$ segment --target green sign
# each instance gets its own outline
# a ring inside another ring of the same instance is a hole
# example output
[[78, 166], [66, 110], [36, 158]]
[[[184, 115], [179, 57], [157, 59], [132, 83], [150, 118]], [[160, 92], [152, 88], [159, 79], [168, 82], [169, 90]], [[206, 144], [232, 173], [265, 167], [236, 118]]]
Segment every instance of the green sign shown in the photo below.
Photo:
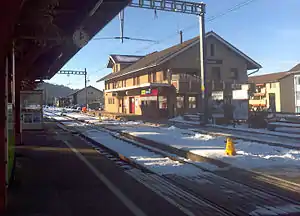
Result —
[[13, 107], [11, 103], [9, 103], [7, 109], [7, 144], [8, 142], [7, 151], [7, 161], [8, 161], [7, 165], [7, 169], [6, 180], [8, 184], [11, 177], [14, 164], [15, 148], [14, 126], [14, 124]]

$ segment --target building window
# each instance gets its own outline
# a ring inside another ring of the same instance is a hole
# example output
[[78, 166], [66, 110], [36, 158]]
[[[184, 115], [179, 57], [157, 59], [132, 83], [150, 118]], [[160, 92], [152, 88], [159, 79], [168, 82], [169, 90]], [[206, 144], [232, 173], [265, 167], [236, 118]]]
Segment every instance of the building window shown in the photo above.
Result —
[[230, 78], [236, 80], [238, 79], [238, 69], [236, 68], [231, 68], [230, 73]]
[[122, 87], [126, 87], [126, 80], [122, 80]]
[[184, 108], [184, 96], [177, 96], [176, 100], [177, 102], [177, 108]]
[[152, 82], [156, 82], [157, 81], [156, 76], [156, 72], [155, 72], [153, 73], [152, 74]]
[[167, 109], [167, 97], [163, 96], [159, 96], [158, 98], [159, 104], [159, 109]]
[[163, 80], [167, 80], [167, 70], [163, 70]]
[[210, 56], [213, 57], [215, 56], [216, 46], [215, 44], [210, 44]]
[[296, 99], [297, 101], [300, 100], [300, 92], [296, 92]]
[[196, 102], [196, 97], [194, 96], [189, 96], [188, 99], [188, 107], [191, 108], [196, 108], [197, 107]]
[[113, 89], [117, 88], [116, 87], [116, 82], [113, 82]]
[[140, 78], [138, 77], [134, 77], [133, 80], [133, 85], [139, 85], [140, 83]]
[[148, 72], [148, 81], [150, 84], [151, 80], [151, 74], [152, 73]]
[[216, 80], [220, 81], [221, 80], [221, 76], [220, 67], [212, 67], [212, 80]]
[[276, 83], [270, 83], [270, 88], [276, 88]]
[[114, 104], [115, 103], [114, 98], [108, 98], [108, 104]]

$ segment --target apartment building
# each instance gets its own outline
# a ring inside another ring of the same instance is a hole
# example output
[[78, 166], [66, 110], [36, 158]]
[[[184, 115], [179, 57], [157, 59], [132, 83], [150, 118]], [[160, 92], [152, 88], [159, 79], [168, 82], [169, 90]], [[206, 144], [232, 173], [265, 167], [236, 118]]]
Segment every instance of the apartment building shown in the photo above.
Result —
[[293, 113], [295, 112], [300, 113], [300, 63], [294, 67], [288, 71], [282, 72], [273, 73], [262, 75], [249, 77], [249, 82], [255, 83], [256, 87], [256, 92], [252, 96], [249, 102], [250, 105], [254, 107], [260, 107], [268, 109], [271, 108], [272, 111], [281, 112], [289, 112]]
[[[196, 37], [182, 43], [158, 52], [154, 52], [145, 56], [110, 55], [109, 60], [108, 67], [112, 68], [112, 72], [96, 82], [105, 81], [105, 90], [104, 94], [105, 102], [105, 111], [109, 112], [142, 115], [149, 117], [170, 117], [178, 114], [196, 112], [201, 108], [200, 96], [201, 92], [199, 78], [200, 71], [199, 62], [199, 37]], [[246, 71], [261, 68], [259, 64], [214, 32], [210, 32], [206, 34], [207, 62], [206, 66], [207, 70], [207, 76], [206, 89], [211, 95], [211, 91], [224, 90], [224, 83], [247, 83], [248, 77]]]

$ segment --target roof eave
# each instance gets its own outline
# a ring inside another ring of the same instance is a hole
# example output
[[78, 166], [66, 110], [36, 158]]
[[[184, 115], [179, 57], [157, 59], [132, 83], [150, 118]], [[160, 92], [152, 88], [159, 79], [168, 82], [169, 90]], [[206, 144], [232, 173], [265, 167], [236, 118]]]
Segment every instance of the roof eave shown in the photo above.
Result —
[[130, 71], [124, 74], [121, 74], [121, 75], [106, 79], [106, 78], [109, 74], [105, 76], [97, 81], [96, 82], [106, 81], [117, 78], [133, 73], [138, 72], [145, 69], [152, 68], [153, 68], [160, 65], [161, 64], [154, 64], [156, 65], [152, 65], [137, 69], [137, 70]]
[[250, 62], [247, 62], [251, 64], [249, 65], [247, 65], [247, 70], [257, 70], [262, 68], [263, 67], [259, 64], [258, 63], [254, 64]]

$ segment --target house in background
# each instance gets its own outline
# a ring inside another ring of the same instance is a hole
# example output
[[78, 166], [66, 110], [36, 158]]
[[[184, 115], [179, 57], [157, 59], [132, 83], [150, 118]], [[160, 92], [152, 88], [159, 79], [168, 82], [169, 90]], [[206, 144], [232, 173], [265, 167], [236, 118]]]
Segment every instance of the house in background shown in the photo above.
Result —
[[[96, 109], [97, 109], [101, 106], [100, 105], [104, 104], [103, 92], [100, 90], [92, 86], [88, 86], [87, 89], [87, 103], [89, 104], [89, 108]], [[85, 88], [78, 90], [67, 96], [70, 100], [72, 105], [85, 105], [86, 103], [86, 93]], [[97, 105], [94, 104], [99, 104]]]
[[[114, 68], [111, 73], [97, 81], [105, 81], [105, 111], [115, 113], [120, 113], [142, 115], [149, 117], [169, 117], [188, 112], [198, 112], [201, 107], [200, 98], [201, 91], [200, 88], [199, 36], [159, 52], [154, 52], [143, 57], [139, 56], [131, 63], [118, 62], [114, 61], [117, 56], [110, 56], [109, 63], [109, 67]], [[241, 84], [246, 83], [248, 79], [247, 72], [249, 70], [262, 68], [259, 64], [214, 32], [210, 32], [206, 34], [207, 62], [207, 76], [206, 89], [210, 94], [214, 91], [223, 91], [226, 84]]]
[[58, 107], [66, 107], [72, 105], [70, 98], [66, 97], [55, 97], [54, 100], [54, 105]]
[[256, 107], [260, 107], [271, 108], [272, 111], [283, 112], [300, 113], [300, 64], [298, 64], [288, 71], [282, 72], [272, 73], [263, 75], [253, 76], [249, 77], [249, 82], [256, 84], [256, 91], [251, 98], [249, 102], [252, 106]]

